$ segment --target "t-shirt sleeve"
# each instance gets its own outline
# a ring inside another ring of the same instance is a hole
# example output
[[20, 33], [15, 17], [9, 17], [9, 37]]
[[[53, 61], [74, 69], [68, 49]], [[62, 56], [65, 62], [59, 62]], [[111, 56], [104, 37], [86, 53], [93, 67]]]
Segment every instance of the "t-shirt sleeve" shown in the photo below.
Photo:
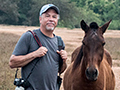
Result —
[[23, 34], [18, 41], [12, 54], [17, 56], [20, 55], [26, 55], [28, 52], [30, 44], [31, 38], [31, 33], [29, 32], [27, 32]]

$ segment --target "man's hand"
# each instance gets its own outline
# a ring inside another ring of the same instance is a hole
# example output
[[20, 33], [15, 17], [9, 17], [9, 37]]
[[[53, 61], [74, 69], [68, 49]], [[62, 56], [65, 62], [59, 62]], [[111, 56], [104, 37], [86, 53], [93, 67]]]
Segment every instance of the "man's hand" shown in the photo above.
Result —
[[42, 46], [34, 52], [35, 57], [41, 57], [45, 55], [47, 53], [48, 49], [45, 47]]
[[63, 60], [63, 62], [66, 62], [67, 56], [67, 52], [64, 50], [59, 50], [61, 51], [57, 50], [57, 53], [61, 55], [61, 57]]

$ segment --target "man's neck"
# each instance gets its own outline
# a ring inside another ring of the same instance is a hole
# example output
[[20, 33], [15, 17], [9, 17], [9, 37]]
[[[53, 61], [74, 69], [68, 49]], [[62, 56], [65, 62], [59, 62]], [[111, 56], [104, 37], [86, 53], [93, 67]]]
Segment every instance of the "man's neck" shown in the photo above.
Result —
[[46, 36], [50, 37], [50, 38], [54, 37], [53, 32], [55, 30], [49, 30], [43, 29], [40, 27], [41, 32]]

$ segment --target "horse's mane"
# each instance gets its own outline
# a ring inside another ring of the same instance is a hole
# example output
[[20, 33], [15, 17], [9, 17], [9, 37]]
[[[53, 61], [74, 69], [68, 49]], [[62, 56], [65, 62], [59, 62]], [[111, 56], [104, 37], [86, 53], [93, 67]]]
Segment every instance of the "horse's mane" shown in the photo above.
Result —
[[79, 54], [77, 56], [76, 60], [74, 61], [73, 68], [73, 72], [77, 66], [81, 63], [81, 60], [83, 56], [83, 44], [80, 49]]

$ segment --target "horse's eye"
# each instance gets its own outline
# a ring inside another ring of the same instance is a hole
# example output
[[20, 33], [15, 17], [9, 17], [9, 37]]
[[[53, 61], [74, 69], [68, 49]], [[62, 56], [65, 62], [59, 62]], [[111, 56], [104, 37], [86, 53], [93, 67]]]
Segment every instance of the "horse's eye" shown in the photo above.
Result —
[[102, 45], [103, 47], [105, 45], [105, 41]]

